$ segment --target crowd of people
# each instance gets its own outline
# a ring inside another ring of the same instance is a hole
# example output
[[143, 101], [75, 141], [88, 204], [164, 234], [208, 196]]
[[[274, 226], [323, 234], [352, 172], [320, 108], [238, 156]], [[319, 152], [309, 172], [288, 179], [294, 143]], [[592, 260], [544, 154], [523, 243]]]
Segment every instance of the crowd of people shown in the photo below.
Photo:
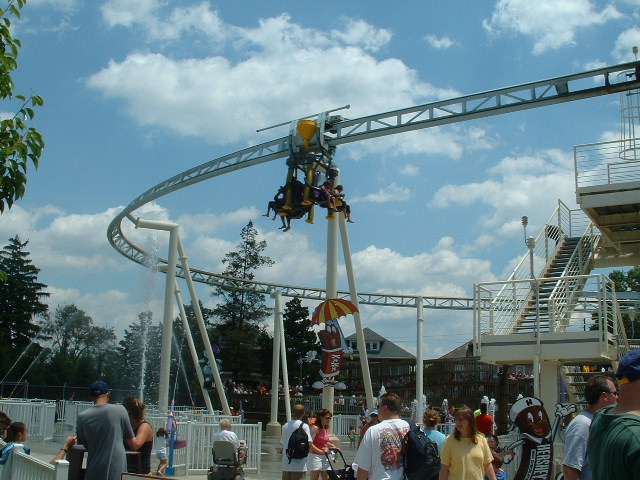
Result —
[[[568, 424], [564, 437], [563, 476], [564, 480], [626, 480], [637, 479], [640, 471], [640, 350], [633, 350], [621, 360], [614, 379], [612, 375], [595, 375], [585, 384], [584, 397], [588, 406]], [[440, 459], [439, 480], [507, 480], [504, 464], [518, 460], [518, 450], [514, 444], [506, 448], [501, 446], [499, 438], [495, 433], [495, 422], [487, 410], [487, 403], [483, 402], [476, 412], [466, 406], [456, 409], [448, 407], [441, 412], [433, 409], [426, 409], [422, 421], [422, 431], [437, 447]], [[411, 428], [410, 424], [400, 418], [402, 403], [400, 397], [392, 393], [381, 395], [377, 409], [368, 411], [358, 436], [355, 426], [349, 428], [349, 446], [357, 446], [354, 463], [357, 467], [357, 480], [405, 479], [403, 440]], [[296, 480], [305, 478], [305, 472], [310, 470], [312, 480], [317, 480], [317, 464], [300, 460], [290, 461], [283, 453], [283, 480]], [[294, 419], [283, 428], [281, 443], [285, 449], [290, 436], [298, 425], [308, 426], [303, 422], [304, 406], [296, 405]], [[449, 416], [453, 423], [452, 432], [447, 436], [435, 428]], [[309, 441], [313, 443], [312, 429], [308, 429]]]
[[[640, 471], [640, 348], [627, 354], [620, 362], [614, 377], [606, 375], [595, 375], [585, 384], [584, 397], [588, 406], [571, 420], [564, 434], [563, 479], [568, 480], [636, 480]], [[98, 480], [117, 480], [123, 472], [150, 474], [154, 442], [159, 465], [154, 474], [162, 476], [167, 464], [167, 431], [163, 428], [154, 433], [145, 416], [145, 404], [132, 396], [119, 405], [110, 403], [110, 389], [103, 381], [97, 381], [90, 386], [89, 395], [94, 405], [78, 415], [76, 435], [69, 436], [51, 462], [63, 459], [76, 442], [82, 444], [87, 451], [86, 478]], [[483, 402], [477, 412], [467, 407], [446, 410], [446, 414], [453, 417], [453, 431], [447, 436], [435, 428], [444, 420], [441, 412], [429, 408], [424, 412], [421, 432], [436, 445], [439, 458], [439, 480], [506, 480], [503, 464], [513, 461], [519, 455], [514, 443], [506, 449], [500, 446], [493, 419]], [[355, 425], [351, 426], [348, 434], [350, 445], [357, 448], [354, 462], [357, 466], [357, 480], [400, 480], [404, 478], [405, 436], [415, 426], [400, 418], [402, 410], [402, 399], [394, 393], [384, 393], [379, 399], [377, 408], [368, 412], [358, 431]], [[282, 463], [282, 480], [300, 480], [310, 471], [311, 480], [328, 479], [331, 454], [341, 450], [329, 439], [332, 411], [325, 409], [311, 413], [305, 423], [305, 407], [299, 403], [292, 408], [292, 420], [283, 426], [280, 442], [283, 448]], [[1, 438], [7, 443], [0, 452], [0, 465], [4, 464], [14, 448], [20, 444], [27, 454], [29, 449], [23, 445], [28, 436], [28, 426], [21, 422], [13, 422], [0, 411]], [[242, 464], [247, 453], [233, 431], [229, 420], [223, 419], [213, 440], [230, 441], [237, 450]], [[291, 456], [290, 438], [301, 432], [307, 449], [302, 456]], [[139, 451], [139, 461], [127, 463], [126, 449]]]

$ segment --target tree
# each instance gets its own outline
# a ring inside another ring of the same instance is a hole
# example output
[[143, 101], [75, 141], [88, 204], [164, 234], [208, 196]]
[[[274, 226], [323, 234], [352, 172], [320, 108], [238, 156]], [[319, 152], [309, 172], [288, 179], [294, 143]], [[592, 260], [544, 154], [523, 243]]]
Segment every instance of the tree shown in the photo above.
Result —
[[[627, 271], [614, 270], [609, 276], [614, 283], [615, 284], [616, 292], [640, 292], [640, 267], [634, 267]], [[640, 313], [636, 307], [635, 313], [623, 313], [622, 316], [627, 338], [637, 338], [640, 334]]]
[[38, 330], [38, 326], [33, 320], [33, 316], [43, 316], [49, 308], [41, 301], [50, 295], [45, 290], [47, 286], [37, 281], [38, 274], [40, 270], [34, 266], [29, 258], [30, 254], [25, 249], [29, 242], [21, 242], [17, 234], [0, 252], [0, 270], [7, 273], [7, 281], [0, 283], [0, 343], [3, 347], [3, 354], [0, 359], [3, 372], [31, 342]]
[[[242, 281], [228, 281], [228, 287], [216, 287], [212, 294], [224, 300], [213, 309], [215, 327], [213, 332], [221, 349], [220, 357], [223, 363], [223, 369], [231, 372], [234, 380], [238, 380], [240, 372], [247, 374], [261, 370], [260, 365], [256, 365], [254, 356], [259, 347], [259, 339], [264, 339], [265, 330], [261, 324], [269, 314], [263, 294], [248, 290], [242, 290], [245, 286]], [[257, 268], [274, 265], [273, 259], [262, 254], [266, 248], [266, 240], [258, 241], [258, 233], [250, 220], [241, 233], [241, 240], [237, 245], [237, 250], [226, 254], [222, 261], [226, 266], [223, 275], [246, 280], [254, 280]]]
[[50, 370], [50, 382], [55, 384], [68, 383], [83, 384], [87, 382], [87, 378], [93, 378], [99, 376], [97, 370], [103, 356], [114, 349], [117, 338], [113, 328], [103, 327], [95, 325], [92, 318], [74, 304], [70, 304], [57, 307], [53, 315], [42, 322], [41, 335], [48, 340], [51, 350], [50, 359], [47, 363]]
[[304, 378], [317, 370], [317, 366], [311, 366], [311, 362], [307, 361], [309, 352], [313, 352], [320, 353], [320, 346], [318, 338], [316, 334], [313, 330], [311, 321], [309, 317], [309, 308], [302, 306], [300, 298], [293, 298], [285, 304], [285, 308], [283, 314], [283, 320], [287, 351], [287, 362], [289, 377], [299, 376], [301, 384]]
[[130, 324], [124, 334], [124, 338], [118, 343], [117, 354], [113, 360], [115, 365], [111, 365], [111, 370], [118, 375], [114, 380], [116, 387], [130, 390], [131, 394], [143, 399], [151, 399], [156, 400], [158, 395], [162, 329], [161, 325], [154, 325], [152, 320], [153, 314], [149, 311], [143, 311], [138, 316], [138, 322]]
[[20, 10], [26, 5], [26, 0], [10, 0], [6, 7], [0, 10], [0, 97], [4, 111], [13, 111], [13, 99], [20, 101], [16, 113], [8, 117], [0, 117], [0, 214], [6, 207], [10, 209], [14, 202], [24, 196], [27, 179], [26, 175], [28, 164], [32, 163], [36, 169], [45, 145], [41, 135], [34, 127], [29, 127], [27, 122], [34, 118], [34, 107], [43, 106], [43, 98], [36, 95], [27, 96], [14, 93], [15, 87], [12, 77], [12, 72], [18, 68], [17, 57], [22, 42], [12, 36], [10, 16], [20, 19]]

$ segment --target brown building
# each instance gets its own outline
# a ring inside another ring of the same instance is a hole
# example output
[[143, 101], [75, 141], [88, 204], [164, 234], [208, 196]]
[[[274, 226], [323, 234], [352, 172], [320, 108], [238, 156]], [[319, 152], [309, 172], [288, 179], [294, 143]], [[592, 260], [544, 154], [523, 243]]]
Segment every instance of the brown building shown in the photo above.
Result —
[[[415, 356], [368, 328], [364, 328], [365, 348], [367, 354], [373, 390], [377, 392], [384, 385], [385, 389], [398, 394], [407, 399], [415, 397], [415, 375], [416, 361]], [[344, 357], [340, 378], [347, 386], [347, 393], [359, 396], [364, 395], [364, 389], [362, 381], [362, 373], [360, 365], [360, 353], [363, 347], [358, 344], [356, 333], [346, 338], [347, 345], [353, 349], [353, 355]]]
[[[450, 406], [458, 407], [464, 405], [477, 408], [482, 397], [495, 398], [498, 405], [497, 420], [501, 431], [506, 427], [506, 419], [509, 406], [520, 394], [528, 396], [533, 394], [533, 381], [531, 377], [531, 365], [511, 365], [503, 367], [480, 362], [478, 357], [474, 356], [472, 343], [468, 342], [439, 358], [424, 361], [424, 391], [429, 405], [438, 408], [442, 405], [443, 399], [447, 399]], [[364, 331], [366, 349], [374, 393], [384, 384], [386, 390], [399, 394], [408, 405], [415, 397], [415, 377], [416, 361], [415, 356], [366, 327]], [[350, 395], [363, 396], [364, 392], [359, 357], [360, 348], [355, 334], [346, 338], [348, 344], [354, 351], [352, 358], [344, 358], [340, 379], [347, 385], [347, 391]]]

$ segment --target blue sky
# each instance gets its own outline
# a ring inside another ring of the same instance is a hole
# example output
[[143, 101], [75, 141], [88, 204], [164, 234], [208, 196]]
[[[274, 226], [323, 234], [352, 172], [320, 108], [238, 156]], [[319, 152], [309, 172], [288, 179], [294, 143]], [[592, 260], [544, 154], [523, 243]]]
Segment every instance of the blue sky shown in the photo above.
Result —
[[[30, 170], [26, 197], [0, 219], [0, 237], [3, 241], [17, 234], [30, 241], [29, 251], [51, 293], [50, 306], [74, 303], [101, 324], [114, 326], [119, 333], [148, 305], [159, 320], [163, 280], [121, 257], [107, 242], [106, 228], [116, 212], [153, 185], [191, 167], [251, 145], [285, 135], [287, 127], [256, 133], [258, 129], [350, 103], [342, 115], [352, 118], [634, 60], [631, 47], [640, 44], [640, 1], [525, 0], [425, 2], [419, 1], [286, 2], [282, 1], [30, 0], [13, 32], [23, 45], [15, 78], [19, 91], [37, 93], [46, 99], [34, 122], [47, 142], [39, 170]], [[339, 146], [336, 157], [355, 222], [349, 231], [357, 284], [361, 291], [471, 297], [474, 283], [505, 279], [525, 250], [520, 217], [529, 215], [531, 232], [537, 232], [552, 214], [558, 199], [575, 206], [572, 146], [618, 138], [618, 96], [602, 97]], [[299, 221], [285, 234], [261, 214], [287, 174], [283, 159], [199, 184], [146, 206], [139, 216], [179, 223], [191, 267], [221, 272], [221, 258], [237, 244], [242, 227], [253, 220], [277, 265], [259, 274], [262, 280], [297, 285], [324, 286], [325, 224], [321, 220], [312, 226]], [[426, 311], [425, 355], [437, 357], [471, 338], [472, 315], [464, 312]], [[363, 324], [415, 352], [415, 312], [409, 309], [362, 307]], [[151, 243], [147, 232], [135, 231], [136, 241]], [[199, 290], [204, 303], [213, 304], [207, 287]], [[166, 257], [165, 239], [159, 236], [160, 254]], [[353, 324], [344, 321], [345, 334], [353, 333]]]

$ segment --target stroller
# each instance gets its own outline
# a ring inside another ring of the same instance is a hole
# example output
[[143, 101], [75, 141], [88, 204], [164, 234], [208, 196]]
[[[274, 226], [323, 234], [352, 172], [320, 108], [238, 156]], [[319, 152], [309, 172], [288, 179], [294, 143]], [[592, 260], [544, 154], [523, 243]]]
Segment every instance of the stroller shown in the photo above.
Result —
[[341, 458], [344, 465], [344, 468], [338, 470], [334, 469], [330, 458], [328, 453], [326, 454], [330, 468], [327, 472], [328, 476], [330, 480], [354, 480], [355, 478], [354, 470], [351, 464], [347, 464], [341, 451], [339, 450], [332, 450], [333, 453], [339, 454]]
[[211, 466], [207, 475], [207, 480], [242, 480], [246, 477], [242, 467], [243, 462], [240, 456], [239, 448], [237, 451], [233, 442], [225, 441], [215, 441], [212, 448], [213, 460], [213, 465]]

